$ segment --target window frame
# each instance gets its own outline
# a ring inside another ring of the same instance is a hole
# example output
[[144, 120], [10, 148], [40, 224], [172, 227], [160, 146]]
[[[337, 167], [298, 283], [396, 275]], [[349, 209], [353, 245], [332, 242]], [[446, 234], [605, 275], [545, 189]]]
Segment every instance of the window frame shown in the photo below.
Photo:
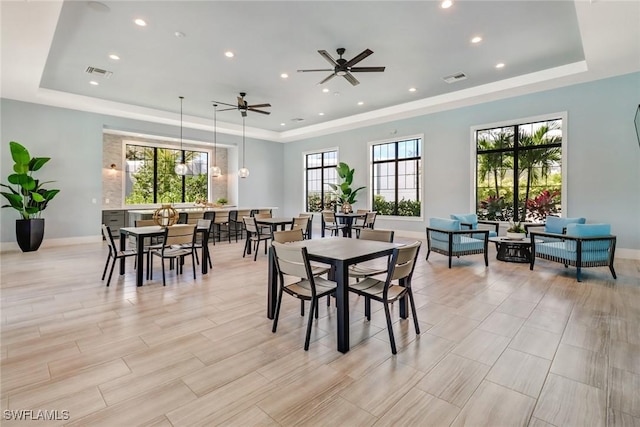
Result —
[[[414, 221], [423, 221], [425, 212], [425, 202], [424, 197], [425, 187], [424, 183], [425, 149], [425, 143], [424, 134], [420, 133], [401, 137], [396, 137], [383, 140], [371, 141], [367, 144], [368, 152], [369, 173], [368, 180], [368, 190], [367, 209], [373, 209], [374, 203], [374, 165], [383, 162], [374, 162], [373, 155], [373, 148], [374, 146], [413, 140], [418, 140], [418, 146], [421, 154], [417, 158], [419, 162], [417, 183], [418, 187], [416, 191], [419, 198], [420, 206], [420, 216], [383, 215], [378, 213], [378, 217], [391, 218], [395, 220]], [[398, 191], [398, 185], [397, 165], [399, 161], [397, 154], [397, 144], [394, 163], [396, 164], [395, 183], [395, 193], [397, 199]], [[395, 200], [395, 210], [397, 213], [397, 200]], [[403, 160], [410, 160], [413, 158], [400, 159]]]
[[[335, 169], [339, 164], [339, 151], [338, 147], [333, 147], [320, 150], [316, 150], [306, 151], [302, 153], [303, 172], [303, 181], [304, 185], [303, 194], [302, 208], [304, 212], [310, 212], [308, 204], [309, 197], [308, 190], [309, 192], [308, 170], [317, 170], [324, 171], [324, 169]], [[321, 155], [321, 162], [323, 166], [315, 167], [310, 169], [307, 167], [308, 163], [308, 157], [313, 155]], [[324, 155], [331, 152], [336, 152], [336, 161], [335, 165], [328, 166], [324, 166]], [[321, 173], [321, 196], [322, 210], [327, 209], [333, 209], [329, 207], [324, 206], [324, 190], [325, 186], [324, 179], [324, 173]]]
[[[181, 152], [176, 159], [182, 159], [186, 152], [195, 152], [202, 153], [207, 155], [207, 165], [206, 169], [207, 183], [207, 199], [210, 199], [212, 188], [211, 177], [209, 173], [213, 150], [192, 144], [183, 144], [182, 149], [174, 144], [158, 142], [159, 143], [153, 143], [141, 141], [122, 139], [122, 162], [123, 166], [122, 181], [122, 203], [125, 208], [137, 208], [159, 204], [157, 188], [158, 169], [157, 160], [157, 150], [161, 149]], [[153, 194], [153, 201], [149, 203], [135, 204], [126, 204], [127, 194], [127, 189], [126, 184], [129, 173], [127, 170], [127, 146], [133, 146], [146, 148], [150, 148], [154, 150], [153, 163], [153, 177], [154, 181]], [[186, 176], [182, 176], [181, 179], [181, 201], [171, 203], [176, 205], [194, 203], [193, 201], [185, 201], [186, 187]]]
[[[469, 212], [477, 212], [478, 195], [477, 180], [478, 171], [477, 168], [477, 148], [476, 133], [483, 130], [504, 127], [518, 126], [547, 121], [562, 120], [561, 162], [561, 212], [563, 217], [571, 216], [567, 209], [567, 185], [568, 155], [570, 135], [567, 110], [553, 113], [546, 113], [542, 115], [511, 119], [503, 121], [472, 126], [470, 128], [470, 156], [471, 184], [470, 201], [469, 199], [470, 208]], [[524, 221], [522, 218], [517, 221]]]

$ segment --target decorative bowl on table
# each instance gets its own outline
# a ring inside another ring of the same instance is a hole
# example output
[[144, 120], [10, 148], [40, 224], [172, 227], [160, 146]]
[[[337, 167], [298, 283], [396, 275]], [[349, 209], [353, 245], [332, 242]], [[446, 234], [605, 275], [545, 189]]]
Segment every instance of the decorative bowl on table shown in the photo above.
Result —
[[521, 233], [507, 232], [506, 234], [506, 238], [510, 240], [523, 240], [526, 238], [526, 234], [525, 233]]

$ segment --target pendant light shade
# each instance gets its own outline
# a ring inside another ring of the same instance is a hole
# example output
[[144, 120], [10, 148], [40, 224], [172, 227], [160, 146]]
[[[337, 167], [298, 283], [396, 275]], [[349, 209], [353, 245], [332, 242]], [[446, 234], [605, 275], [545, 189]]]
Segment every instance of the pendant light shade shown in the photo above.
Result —
[[213, 103], [214, 111], [214, 132], [213, 136], [214, 140], [214, 159], [213, 166], [209, 170], [210, 175], [213, 177], [218, 177], [222, 174], [221, 170], [217, 165], [217, 108], [217, 104]]
[[245, 141], [245, 119], [243, 115], [243, 121], [242, 148], [243, 151], [242, 156], [242, 167], [238, 172], [239, 177], [242, 178], [247, 178], [250, 174], [249, 170], [245, 167], [245, 150], [246, 146]]
[[185, 165], [184, 153], [182, 145], [183, 133], [183, 102], [184, 96], [179, 96], [180, 102], [180, 152], [181, 158], [180, 163], [176, 164], [175, 169], [174, 168], [176, 174], [182, 176], [186, 175], [188, 169], [186, 163]]

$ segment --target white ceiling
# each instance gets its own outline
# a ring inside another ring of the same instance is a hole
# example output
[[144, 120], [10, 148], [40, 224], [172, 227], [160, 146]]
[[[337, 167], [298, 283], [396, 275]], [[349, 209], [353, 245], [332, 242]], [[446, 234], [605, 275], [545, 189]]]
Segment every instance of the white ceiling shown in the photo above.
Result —
[[[179, 1], [102, 1], [100, 5], [85, 1], [1, 1], [2, 36], [1, 97], [172, 124], [179, 120], [179, 96], [184, 96], [184, 126], [211, 129], [214, 100], [234, 104], [239, 91], [246, 92], [249, 104], [272, 103], [269, 116], [249, 112], [246, 123], [248, 136], [284, 142], [371, 124], [640, 70], [640, 1], [457, 1], [446, 11], [435, 1]], [[346, 60], [369, 48], [375, 52], [357, 66], [386, 66], [385, 73], [353, 73], [361, 84], [353, 86], [340, 76], [321, 86], [317, 83], [331, 73], [297, 73], [296, 69], [327, 68], [329, 64], [316, 52], [322, 48], [335, 57], [337, 48], [346, 47]], [[218, 131], [237, 135], [242, 122], [239, 111], [218, 112]], [[88, 65], [114, 72], [109, 79], [86, 74]], [[442, 77], [463, 71], [469, 78], [451, 85]], [[132, 23], [135, 18], [144, 18], [148, 24], [144, 29]], [[484, 40], [475, 45], [469, 41], [478, 34]], [[225, 50], [235, 51], [235, 58], [224, 57]], [[122, 57], [118, 62], [108, 58], [113, 52]], [[501, 70], [494, 67], [499, 61], [506, 64]], [[98, 80], [99, 86], [88, 85], [90, 80]], [[281, 79], [280, 73], [289, 73], [289, 79]]]

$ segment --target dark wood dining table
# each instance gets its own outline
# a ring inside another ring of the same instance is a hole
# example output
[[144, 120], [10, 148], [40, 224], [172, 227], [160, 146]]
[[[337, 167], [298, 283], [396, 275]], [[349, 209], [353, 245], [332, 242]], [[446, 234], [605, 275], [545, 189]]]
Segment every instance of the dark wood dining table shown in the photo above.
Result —
[[[331, 266], [330, 278], [337, 283], [336, 297], [337, 315], [337, 350], [343, 353], [348, 352], [350, 348], [349, 339], [349, 292], [348, 288], [349, 278], [348, 269], [350, 265], [390, 255], [394, 249], [403, 245], [394, 243], [355, 239], [347, 239], [340, 237], [328, 237], [288, 243], [290, 245], [305, 246], [310, 260], [326, 264]], [[278, 292], [278, 277], [276, 270], [273, 248], [269, 249], [269, 257], [268, 287], [267, 304], [267, 316], [270, 320], [274, 318]], [[399, 302], [401, 318], [407, 318], [407, 303], [404, 299]]]
[[266, 225], [271, 227], [271, 232], [277, 231], [278, 226], [280, 226], [281, 230], [285, 230], [286, 225], [290, 225], [294, 222], [292, 217], [274, 217], [272, 218], [256, 218], [257, 225]]
[[[120, 228], [120, 250], [126, 250], [127, 236], [134, 236], [136, 239], [137, 260], [136, 277], [136, 286], [142, 286], [143, 282], [144, 260], [144, 239], [149, 238], [163, 236], [165, 232], [164, 228], [159, 226], [146, 226], [142, 227], [124, 227]], [[208, 247], [209, 229], [205, 227], [196, 227], [196, 231], [202, 234], [203, 243], [202, 248], [202, 257], [201, 268], [202, 274], [208, 274]], [[120, 259], [120, 275], [125, 274], [125, 266], [124, 259]]]

